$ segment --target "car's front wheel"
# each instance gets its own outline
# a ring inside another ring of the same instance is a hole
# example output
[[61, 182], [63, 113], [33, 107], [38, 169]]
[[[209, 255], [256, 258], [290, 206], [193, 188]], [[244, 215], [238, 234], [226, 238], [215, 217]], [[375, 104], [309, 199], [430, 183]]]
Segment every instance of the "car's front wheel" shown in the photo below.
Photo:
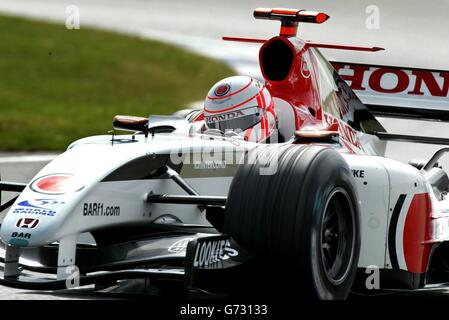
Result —
[[290, 280], [301, 293], [309, 297], [329, 300], [346, 298], [350, 291], [356, 273], [360, 246], [359, 213], [355, 188], [350, 169], [341, 155], [333, 149], [319, 146], [273, 145], [262, 147], [252, 151], [247, 157], [248, 163], [241, 165], [236, 174], [229, 191], [225, 217], [225, 232], [230, 235], [243, 247], [270, 261], [274, 261], [289, 267], [285, 270], [291, 273]]

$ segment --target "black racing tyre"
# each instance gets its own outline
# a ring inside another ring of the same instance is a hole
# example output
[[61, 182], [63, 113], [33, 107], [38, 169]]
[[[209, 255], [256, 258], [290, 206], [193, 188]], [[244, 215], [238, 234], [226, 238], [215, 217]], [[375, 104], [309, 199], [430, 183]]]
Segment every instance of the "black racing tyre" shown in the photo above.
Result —
[[308, 297], [328, 300], [345, 299], [350, 292], [356, 273], [360, 247], [359, 209], [352, 175], [347, 163], [337, 151], [331, 148], [316, 146], [284, 145], [260, 146], [248, 154], [245, 163], [240, 166], [231, 185], [226, 206], [224, 229], [227, 234], [231, 236], [243, 247], [268, 261], [277, 261], [291, 270], [300, 291]]

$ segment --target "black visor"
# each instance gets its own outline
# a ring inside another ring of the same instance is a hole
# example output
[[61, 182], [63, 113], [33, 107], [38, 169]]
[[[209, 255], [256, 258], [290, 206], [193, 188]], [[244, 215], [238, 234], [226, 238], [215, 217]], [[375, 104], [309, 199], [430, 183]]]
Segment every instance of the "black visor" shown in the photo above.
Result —
[[262, 111], [257, 107], [253, 108], [257, 108], [256, 112], [248, 115], [237, 115], [236, 111], [224, 114], [209, 116], [205, 118], [206, 123], [208, 127], [212, 129], [216, 129], [220, 130], [224, 132], [228, 130], [238, 131], [239, 130], [244, 131], [260, 122], [262, 118]]

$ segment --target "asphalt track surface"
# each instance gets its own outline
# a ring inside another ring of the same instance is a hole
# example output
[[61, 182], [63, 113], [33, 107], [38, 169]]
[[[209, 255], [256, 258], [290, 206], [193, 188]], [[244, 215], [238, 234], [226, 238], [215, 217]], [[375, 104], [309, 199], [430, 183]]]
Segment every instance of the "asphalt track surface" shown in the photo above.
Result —
[[[269, 38], [278, 32], [278, 22], [256, 21], [252, 18], [252, 10], [256, 7], [298, 7], [327, 12], [332, 17], [325, 25], [301, 25], [300, 33], [303, 38], [318, 41], [386, 47], [386, 51], [378, 53], [343, 52], [324, 50], [324, 54], [330, 59], [372, 64], [407, 66], [431, 69], [449, 70], [449, 43], [445, 41], [449, 27], [447, 16], [449, 1], [435, 0], [426, 6], [422, 1], [352, 0], [315, 1], [311, 0], [294, 1], [290, 0], [279, 1], [235, 0], [222, 1], [204, 0], [176, 1], [146, 0], [0, 0], [0, 12], [58, 22], [63, 27], [67, 16], [65, 12], [67, 5], [78, 5], [81, 16], [81, 26], [91, 26], [170, 42], [202, 54], [224, 60], [234, 67], [239, 74], [260, 75], [257, 62], [258, 45], [226, 43], [219, 39], [224, 35], [264, 38]], [[129, 282], [122, 286], [103, 293], [93, 293], [91, 288], [54, 293], [50, 292], [42, 293], [0, 287], [0, 299], [113, 299], [133, 296], [142, 292], [141, 283]], [[0, 170], [3, 180], [27, 182], [55, 155], [46, 153], [32, 154], [0, 153]], [[449, 138], [448, 124], [444, 123], [389, 119], [379, 119], [389, 132], [442, 137]], [[405, 162], [411, 159], [427, 159], [440, 147], [431, 145], [390, 143], [387, 148], [387, 156]], [[378, 5], [380, 12], [380, 30], [368, 30], [365, 26], [367, 5]], [[413, 294], [394, 294], [401, 297], [449, 297], [448, 290], [433, 289]], [[13, 195], [5, 194], [3, 201]]]

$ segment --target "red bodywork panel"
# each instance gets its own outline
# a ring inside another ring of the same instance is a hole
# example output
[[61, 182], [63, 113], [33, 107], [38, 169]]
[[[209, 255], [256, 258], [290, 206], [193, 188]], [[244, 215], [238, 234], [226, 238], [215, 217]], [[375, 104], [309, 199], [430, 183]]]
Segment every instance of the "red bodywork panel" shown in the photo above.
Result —
[[[272, 95], [287, 101], [296, 106], [303, 105], [313, 109], [316, 115], [320, 114], [321, 104], [319, 100], [319, 89], [315, 80], [316, 73], [308, 51], [303, 42], [295, 38], [290, 38], [282, 36], [278, 36], [271, 39], [264, 43], [259, 52], [259, 58], [262, 74], [266, 82], [267, 87]], [[270, 79], [270, 77], [267, 73], [264, 55], [265, 51], [274, 42], [280, 43], [281, 42], [290, 48], [293, 53], [292, 62], [292, 66], [285, 79], [279, 81]]]
[[427, 271], [430, 255], [434, 244], [428, 241], [432, 239], [431, 221], [432, 217], [432, 208], [430, 196], [427, 192], [422, 194], [415, 194], [409, 207], [404, 227], [403, 239], [404, 255], [408, 271], [418, 273], [422, 273]]

